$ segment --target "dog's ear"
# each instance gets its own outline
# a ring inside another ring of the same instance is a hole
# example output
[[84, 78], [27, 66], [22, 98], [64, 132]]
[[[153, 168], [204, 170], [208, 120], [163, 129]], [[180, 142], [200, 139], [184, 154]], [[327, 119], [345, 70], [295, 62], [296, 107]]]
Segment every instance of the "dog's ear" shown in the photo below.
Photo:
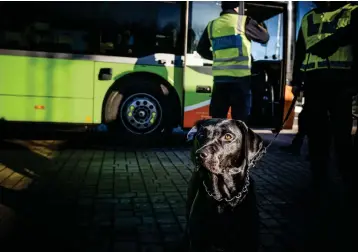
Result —
[[187, 142], [189, 142], [193, 141], [198, 130], [201, 126], [201, 124], [206, 120], [202, 119], [204, 120], [200, 120], [195, 123], [195, 124], [190, 130], [187, 134]]
[[248, 141], [248, 160], [251, 160], [263, 147], [263, 140], [261, 136], [255, 133], [252, 129], [248, 128], [247, 135]]
[[240, 120], [237, 121], [240, 126], [244, 128], [244, 137], [245, 143], [248, 145], [246, 146], [248, 153], [248, 160], [251, 160], [263, 147], [263, 140], [260, 135], [257, 134], [251, 129], [242, 121], [238, 121]]
[[187, 142], [189, 142], [193, 141], [195, 136], [197, 132], [197, 127], [195, 126], [193, 126], [187, 134], [186, 139], [187, 137]]

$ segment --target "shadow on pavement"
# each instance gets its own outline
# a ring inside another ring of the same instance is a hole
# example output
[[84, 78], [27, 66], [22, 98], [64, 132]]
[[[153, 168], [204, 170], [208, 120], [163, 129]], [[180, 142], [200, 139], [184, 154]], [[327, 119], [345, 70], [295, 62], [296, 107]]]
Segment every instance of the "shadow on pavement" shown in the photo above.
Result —
[[[72, 239], [80, 236], [76, 230], [74, 225], [76, 216], [76, 212], [74, 206], [76, 202], [73, 198], [73, 194], [75, 186], [67, 183], [59, 178], [55, 178], [60, 168], [56, 162], [56, 154], [51, 149], [51, 145], [47, 145], [43, 143], [37, 145], [35, 141], [10, 140], [1, 142], [0, 149], [0, 204], [10, 209], [16, 216], [15, 228], [9, 231], [0, 246], [2, 251], [21, 251], [31, 249], [39, 251], [73, 251], [69, 250]], [[5, 228], [0, 224], [0, 229]]]

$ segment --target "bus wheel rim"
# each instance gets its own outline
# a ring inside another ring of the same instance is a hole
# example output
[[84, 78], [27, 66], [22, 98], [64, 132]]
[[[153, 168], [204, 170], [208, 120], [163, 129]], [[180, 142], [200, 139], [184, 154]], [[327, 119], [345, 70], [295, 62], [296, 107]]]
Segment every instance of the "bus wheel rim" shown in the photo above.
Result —
[[129, 96], [124, 102], [121, 111], [121, 117], [122, 123], [127, 130], [135, 134], [148, 134], [152, 132], [158, 128], [162, 119], [162, 108], [159, 102], [156, 98], [149, 94], [145, 93], [139, 93]]

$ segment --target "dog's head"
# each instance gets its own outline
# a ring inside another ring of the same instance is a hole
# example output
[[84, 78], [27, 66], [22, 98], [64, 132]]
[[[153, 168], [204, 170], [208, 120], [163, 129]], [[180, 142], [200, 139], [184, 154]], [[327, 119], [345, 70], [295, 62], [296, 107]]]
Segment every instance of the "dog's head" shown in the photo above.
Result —
[[221, 174], [232, 175], [246, 172], [243, 170], [246, 166], [246, 162], [252, 159], [263, 146], [263, 141], [261, 137], [248, 128], [244, 122], [235, 120], [219, 119], [210, 119], [206, 120], [199, 120], [196, 124], [189, 132], [187, 136], [188, 140], [193, 142], [192, 160], [201, 167], [206, 168], [206, 170], [213, 174]]

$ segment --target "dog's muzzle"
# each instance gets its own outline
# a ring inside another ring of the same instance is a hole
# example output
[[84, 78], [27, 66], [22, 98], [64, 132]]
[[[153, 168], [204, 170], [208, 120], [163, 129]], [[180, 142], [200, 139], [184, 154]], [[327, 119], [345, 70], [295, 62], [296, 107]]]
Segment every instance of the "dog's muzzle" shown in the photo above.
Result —
[[205, 144], [196, 150], [195, 153], [196, 160], [202, 163], [206, 161], [207, 159], [211, 158], [212, 154], [210, 149], [211, 145], [212, 144]]

